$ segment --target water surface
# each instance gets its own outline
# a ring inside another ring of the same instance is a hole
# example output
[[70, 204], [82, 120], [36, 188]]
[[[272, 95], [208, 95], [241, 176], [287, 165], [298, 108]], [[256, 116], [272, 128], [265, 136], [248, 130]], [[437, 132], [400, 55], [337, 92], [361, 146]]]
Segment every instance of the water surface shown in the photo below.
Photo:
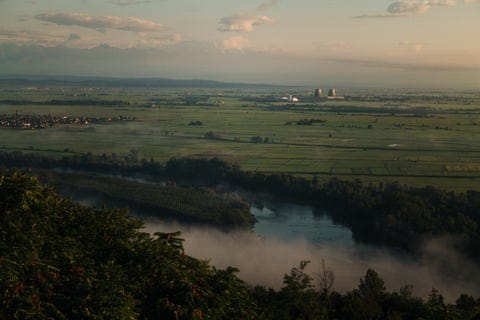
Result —
[[332, 219], [325, 214], [314, 214], [313, 208], [309, 206], [292, 204], [281, 202], [265, 202], [263, 206], [252, 205], [251, 212], [256, 218], [257, 222], [254, 227], [254, 231], [259, 234], [268, 237], [273, 237], [287, 241], [301, 238], [305, 239], [309, 242], [322, 246], [339, 247], [354, 247], [355, 243], [352, 239], [352, 232], [347, 228], [333, 223]]

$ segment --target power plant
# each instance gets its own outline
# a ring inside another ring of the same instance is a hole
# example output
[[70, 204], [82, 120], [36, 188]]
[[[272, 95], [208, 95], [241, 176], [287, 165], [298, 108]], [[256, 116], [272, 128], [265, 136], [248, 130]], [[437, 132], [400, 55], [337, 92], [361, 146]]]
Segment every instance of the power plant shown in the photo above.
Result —
[[314, 97], [317, 99], [339, 100], [343, 100], [345, 98], [342, 96], [337, 96], [336, 88], [334, 88], [328, 89], [326, 97], [324, 96], [322, 96], [322, 89], [320, 88], [316, 88], [314, 92]]
[[336, 89], [334, 88], [330, 89], [329, 89], [328, 93], [328, 97], [334, 97], [338, 96], [336, 94]]

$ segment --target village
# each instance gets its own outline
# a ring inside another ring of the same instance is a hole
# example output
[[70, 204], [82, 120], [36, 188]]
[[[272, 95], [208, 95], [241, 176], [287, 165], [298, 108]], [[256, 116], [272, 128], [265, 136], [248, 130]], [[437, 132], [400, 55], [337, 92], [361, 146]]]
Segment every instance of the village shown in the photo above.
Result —
[[83, 126], [91, 124], [105, 124], [110, 122], [129, 121], [134, 121], [135, 117], [125, 117], [121, 115], [114, 117], [99, 117], [101, 118], [89, 117], [63, 116], [61, 117], [53, 115], [21, 115], [17, 111], [15, 115], [0, 115], [0, 127], [28, 130], [45, 129], [58, 125], [79, 125]]

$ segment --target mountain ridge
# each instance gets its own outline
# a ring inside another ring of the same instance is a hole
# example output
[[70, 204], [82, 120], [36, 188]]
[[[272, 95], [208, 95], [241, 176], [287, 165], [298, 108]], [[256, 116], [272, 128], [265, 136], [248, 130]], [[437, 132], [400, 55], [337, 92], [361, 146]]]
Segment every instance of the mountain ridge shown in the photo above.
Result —
[[194, 79], [177, 79], [162, 77], [123, 77], [69, 76], [54, 75], [50, 76], [28, 75], [13, 75], [0, 75], [0, 85], [23, 85], [27, 86], [38, 85], [57, 85], [80, 86], [110, 87], [114, 86], [133, 87], [155, 87], [178, 88], [273, 88], [298, 87], [294, 86], [279, 85], [259, 83], [227, 82], [193, 78]]

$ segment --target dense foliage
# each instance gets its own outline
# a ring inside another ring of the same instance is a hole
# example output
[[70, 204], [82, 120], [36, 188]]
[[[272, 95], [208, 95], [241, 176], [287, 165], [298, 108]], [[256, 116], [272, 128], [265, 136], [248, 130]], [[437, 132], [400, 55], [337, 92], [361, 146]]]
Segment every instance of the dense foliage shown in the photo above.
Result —
[[457, 193], [430, 187], [416, 188], [396, 183], [375, 184], [363, 185], [360, 180], [344, 181], [334, 178], [322, 183], [315, 177], [311, 179], [285, 174], [267, 174], [256, 172], [243, 171], [238, 166], [224, 162], [216, 158], [210, 159], [171, 159], [164, 165], [152, 160], [139, 159], [131, 154], [124, 157], [109, 155], [96, 156], [90, 153], [79, 156], [67, 157], [58, 160], [35, 154], [9, 153], [0, 153], [0, 163], [8, 167], [64, 168], [97, 172], [128, 175], [143, 174], [155, 180], [174, 180], [179, 182], [198, 183], [211, 186], [225, 183], [245, 188], [250, 191], [265, 191], [289, 200], [308, 203], [320, 209], [327, 209], [334, 220], [347, 226], [351, 229], [356, 240], [377, 244], [395, 246], [414, 251], [423, 239], [433, 236], [454, 236], [458, 238], [459, 246], [473, 258], [480, 258], [480, 191], [471, 190], [465, 193]]
[[[109, 198], [119, 205], [132, 207], [159, 217], [197, 223], [207, 224], [226, 229], [243, 228], [252, 229], [255, 220], [249, 209], [249, 204], [239, 198], [229, 194], [217, 194], [213, 189], [204, 187], [182, 187], [164, 177], [164, 167], [155, 162], [139, 161], [136, 153], [133, 149], [127, 156], [121, 159], [114, 157], [96, 157], [91, 154], [86, 154], [81, 157], [67, 158], [57, 160], [37, 155], [17, 153], [8, 154], [0, 152], [0, 163], [9, 167], [26, 168], [64, 168], [70, 170], [66, 172], [42, 172], [40, 176], [45, 177], [45, 181], [67, 194], [76, 193], [88, 193]], [[151, 183], [144, 183], [122, 179], [118, 179], [112, 175], [130, 176], [138, 173], [146, 175], [152, 179]], [[102, 174], [100, 177], [85, 171]], [[70, 169], [79, 170], [74, 172]]]
[[51, 189], [39, 186], [35, 179], [16, 172], [9, 176], [0, 176], [0, 319], [250, 319], [254, 318], [255, 308], [251, 302], [247, 286], [235, 276], [235, 269], [219, 270], [211, 267], [205, 262], [194, 259], [184, 254], [181, 241], [176, 234], [157, 234], [153, 237], [138, 230], [142, 222], [128, 217], [125, 212], [115, 209], [96, 210], [78, 205], [55, 194]]
[[253, 288], [253, 296], [259, 307], [260, 319], [283, 320], [295, 319], [310, 320], [346, 319], [351, 320], [390, 320], [413, 319], [433, 320], [462, 319], [477, 319], [480, 315], [480, 300], [467, 295], [461, 295], [454, 305], [445, 304], [443, 296], [433, 289], [426, 302], [412, 295], [412, 287], [408, 285], [401, 288], [399, 292], [388, 292], [383, 281], [373, 269], [367, 270], [365, 277], [361, 279], [357, 288], [342, 295], [329, 289], [329, 282], [320, 282], [320, 289], [315, 289], [313, 285], [313, 278], [304, 272], [306, 262], [302, 262], [298, 268], [293, 268], [290, 274], [284, 275], [284, 287], [278, 291], [271, 290], [261, 287]]
[[172, 182], [161, 184], [143, 183], [109, 176], [77, 173], [61, 173], [49, 172], [43, 175], [48, 182], [64, 192], [90, 193], [97, 197], [104, 196], [114, 202], [117, 206], [124, 205], [161, 218], [167, 218], [179, 221], [213, 225], [219, 228], [228, 229], [252, 229], [256, 218], [251, 214], [249, 204], [233, 194], [218, 194], [212, 189], [204, 187], [181, 187]]
[[97, 210], [81, 206], [59, 196], [49, 188], [40, 186], [35, 179], [15, 171], [12, 175], [0, 176], [0, 319], [266, 319], [424, 319], [428, 320], [457, 319], [477, 319], [480, 315], [480, 300], [463, 294], [454, 304], [446, 304], [441, 294], [434, 289], [426, 302], [412, 296], [411, 286], [403, 287], [398, 294], [386, 291], [383, 281], [374, 270], [368, 270], [357, 289], [343, 294], [332, 291], [333, 273], [325, 268], [319, 279], [319, 287], [314, 288], [312, 277], [304, 272], [309, 262], [305, 261], [284, 276], [284, 287], [278, 291], [262, 287], [250, 288], [235, 275], [236, 269], [218, 270], [207, 263], [185, 255], [178, 233], [157, 233], [153, 237], [139, 231], [141, 221], [127, 217], [126, 212], [115, 209]]

